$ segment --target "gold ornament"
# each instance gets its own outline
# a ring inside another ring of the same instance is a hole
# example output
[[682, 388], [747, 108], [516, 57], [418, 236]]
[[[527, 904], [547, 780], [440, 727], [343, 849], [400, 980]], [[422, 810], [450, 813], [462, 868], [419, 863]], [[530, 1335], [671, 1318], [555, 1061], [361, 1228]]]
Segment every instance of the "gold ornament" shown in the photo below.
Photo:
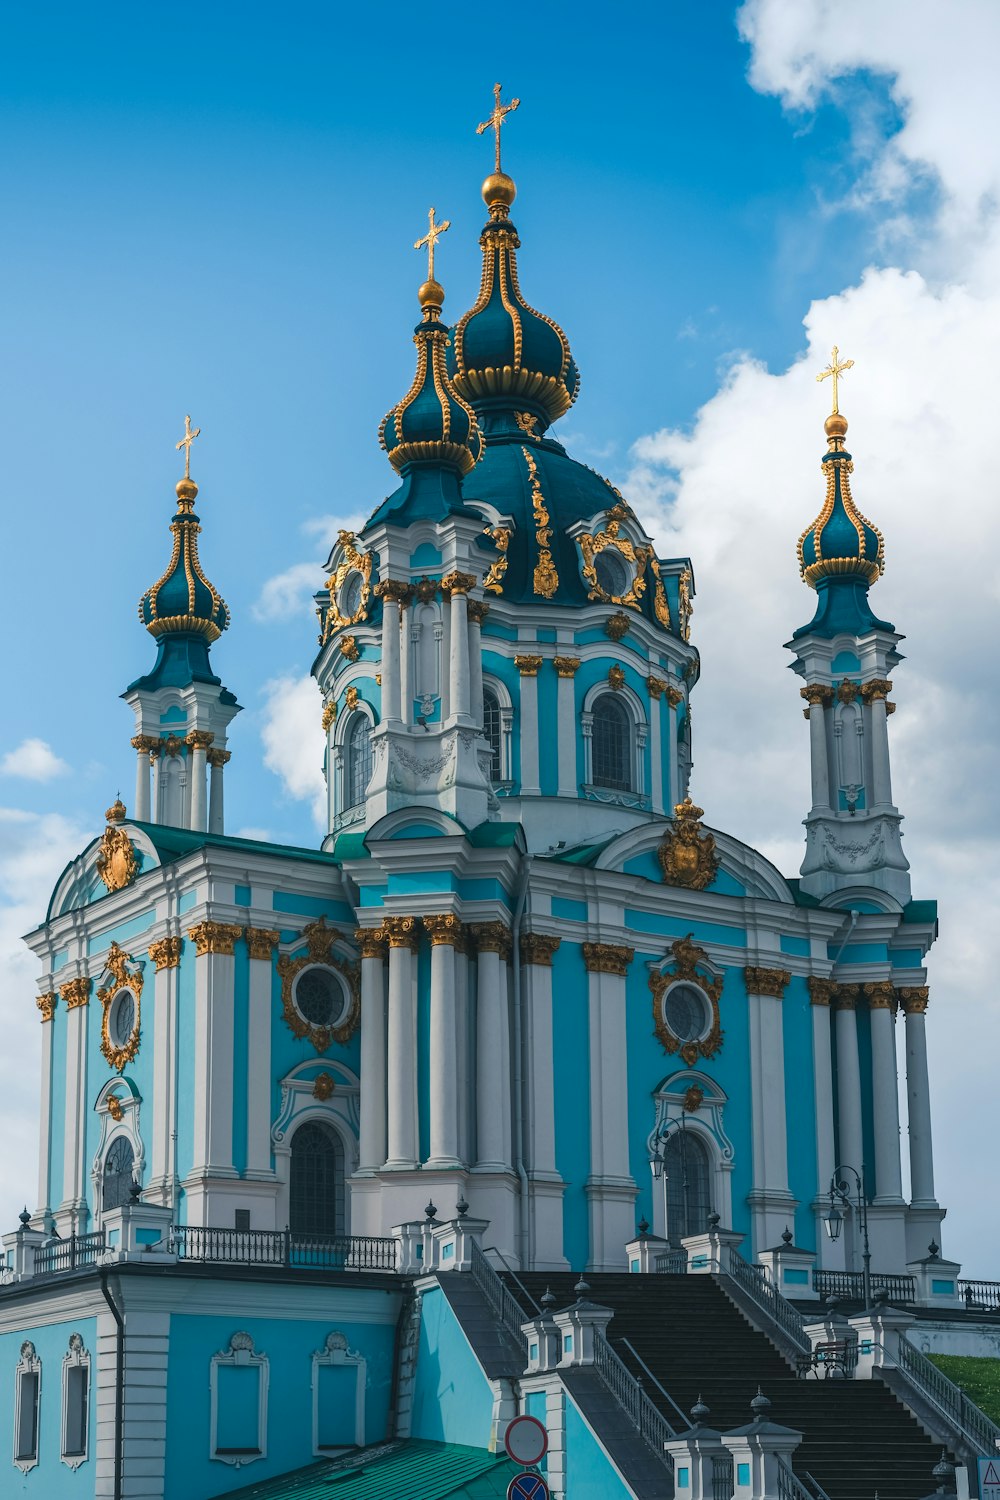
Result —
[[688, 795], [684, 802], [675, 806], [675, 819], [668, 827], [657, 851], [665, 883], [700, 890], [706, 889], [714, 880], [719, 868], [719, 857], [713, 835], [702, 828], [703, 809], [696, 806]]
[[535, 595], [551, 599], [558, 588], [559, 580], [550, 549], [552, 532], [549, 513], [546, 507], [534, 456], [526, 447], [522, 447], [522, 453], [528, 466], [535, 526], [535, 537], [538, 548], [538, 560], [532, 577]]
[[345, 696], [345, 703], [348, 711], [354, 711], [357, 707], [359, 699], [359, 690], [355, 685], [351, 685], [346, 689]]
[[651, 698], [659, 701], [668, 685], [665, 680], [650, 673], [646, 680], [646, 684]]
[[829, 1007], [836, 996], [837, 985], [832, 979], [810, 976], [807, 981], [811, 1006]]
[[384, 959], [386, 953], [387, 943], [386, 934], [382, 927], [373, 928], [357, 928], [354, 935], [362, 960], [369, 959]]
[[561, 656], [555, 656], [552, 661], [559, 677], [573, 679], [581, 664], [581, 659], [577, 657]]
[[427, 284], [436, 286], [435, 275], [435, 256], [436, 244], [441, 235], [448, 231], [451, 226], [448, 220], [437, 223], [435, 219], [436, 212], [435, 207], [431, 206], [428, 213], [429, 228], [427, 234], [415, 242], [413, 248], [418, 250], [426, 247], [428, 254], [428, 263]]
[[108, 1113], [115, 1122], [120, 1122], [124, 1116], [124, 1109], [121, 1100], [117, 1094], [111, 1093], [106, 1100]]
[[905, 1015], [926, 1013], [929, 1000], [929, 987], [924, 986], [916, 987], [902, 987], [897, 990], [899, 1003]]
[[512, 531], [508, 528], [498, 527], [487, 527], [485, 532], [492, 540], [500, 556], [490, 565], [483, 582], [484, 591], [502, 595], [502, 581], [507, 569], [509, 560], [507, 554]]
[[[109, 1066], [121, 1073], [138, 1052], [141, 1038], [140, 1018], [142, 993], [144, 980], [142, 970], [134, 966], [134, 962], [116, 942], [112, 942], [106, 961], [106, 968], [112, 976], [112, 981], [105, 987], [98, 989], [97, 996], [103, 1007], [100, 1048]], [[124, 991], [128, 991], [134, 999], [135, 1011], [131, 1033], [123, 1044], [115, 1044], [110, 1033], [110, 1013], [115, 1000]]]
[[474, 588], [476, 581], [475, 575], [455, 570], [440, 579], [440, 587], [443, 596], [450, 600], [453, 595], [466, 595]]
[[837, 346], [833, 346], [831, 364], [815, 377], [818, 384], [827, 378], [832, 376], [832, 415], [839, 415], [838, 388], [838, 377], [845, 371], [855, 366], [853, 359], [839, 361], [839, 351]]
[[890, 979], [863, 984], [863, 989], [870, 1010], [885, 1009], [896, 1012], [898, 1002], [895, 987]]
[[408, 948], [414, 953], [418, 951], [420, 944], [420, 928], [416, 917], [399, 915], [401, 916], [388, 916], [383, 919], [382, 928], [390, 948]]
[[753, 966], [745, 966], [744, 974], [747, 993], [783, 999], [785, 989], [791, 980], [791, 973], [784, 969]]
[[192, 431], [190, 415], [185, 415], [185, 435], [175, 444], [175, 451], [185, 448], [185, 470], [184, 477], [185, 481], [190, 481], [190, 452], [193, 442], [201, 433], [200, 427]]
[[[647, 586], [643, 574], [653, 558], [653, 547], [636, 546], [627, 535], [621, 535], [621, 522], [631, 514], [624, 506], [615, 506], [608, 513], [608, 524], [604, 529], [592, 534], [583, 533], [576, 538], [583, 558], [582, 573], [589, 588], [588, 599], [637, 608]], [[632, 581], [630, 587], [622, 595], [614, 595], [605, 590], [597, 578], [595, 559], [600, 553], [609, 548], [618, 552], [631, 566]]]
[[[670, 967], [656, 971], [650, 975], [649, 986], [653, 996], [654, 1031], [665, 1051], [670, 1055], [679, 1054], [690, 1068], [700, 1058], [711, 1058], [722, 1048], [723, 1040], [719, 1003], [723, 988], [723, 980], [713, 976], [707, 967], [707, 956], [703, 949], [693, 943], [690, 934], [686, 938], [675, 941], [669, 949], [674, 961]], [[665, 1018], [664, 998], [669, 988], [681, 980], [697, 986], [707, 998], [711, 1009], [711, 1023], [707, 1034], [700, 1040], [683, 1041], [670, 1030]]]
[[494, 107], [489, 118], [477, 126], [476, 131], [478, 136], [491, 129], [495, 132], [495, 173], [501, 175], [501, 128], [505, 122], [506, 116], [513, 112], [519, 107], [520, 99], [514, 98], [506, 105], [501, 102], [501, 84], [497, 82], [494, 86]]
[[495, 953], [504, 961], [510, 960], [511, 952], [511, 931], [500, 920], [470, 925], [468, 932], [479, 953]]
[[341, 654], [347, 661], [353, 663], [360, 659], [360, 650], [353, 635], [344, 635], [340, 640], [338, 644]]
[[454, 947], [462, 943], [462, 926], [461, 919], [453, 913], [445, 913], [422, 917], [423, 926], [429, 937], [432, 946], [444, 945]]
[[681, 637], [684, 642], [690, 642], [691, 628], [690, 624], [693, 613], [692, 584], [692, 575], [689, 569], [684, 569], [680, 575], [678, 582], [678, 599], [679, 621]]
[[630, 628], [630, 620], [623, 612], [618, 611], [605, 621], [604, 629], [605, 633], [611, 640], [618, 642], [623, 638]]
[[608, 676], [608, 681], [611, 688], [615, 691], [620, 691], [624, 688], [625, 682], [625, 674], [623, 669], [618, 665], [614, 665], [609, 669]]
[[280, 939], [280, 933], [276, 930], [247, 927], [244, 934], [249, 956], [251, 960], [270, 962], [273, 951]]
[[687, 1113], [695, 1113], [701, 1106], [704, 1100], [704, 1090], [700, 1085], [692, 1084], [686, 1091], [682, 1103], [683, 1110]]
[[543, 659], [541, 655], [526, 654], [522, 655], [515, 655], [514, 662], [516, 668], [521, 676], [537, 677]]
[[[370, 552], [361, 553], [355, 545], [355, 534], [348, 530], [341, 530], [338, 535], [338, 543], [343, 551], [343, 558], [327, 581], [330, 602], [326, 612], [321, 644], [325, 643], [336, 630], [360, 623], [367, 618], [371, 591], [371, 578], [373, 559]], [[345, 615], [340, 611], [339, 600], [344, 584], [351, 573], [356, 571], [360, 575], [362, 584], [357, 606], [351, 614]]]
[[121, 825], [126, 817], [126, 809], [119, 798], [106, 812], [107, 826], [102, 837], [96, 861], [98, 875], [109, 892], [120, 890], [131, 884], [135, 878], [138, 868], [138, 863], [133, 845]]
[[514, 414], [516, 423], [520, 430], [526, 434], [529, 438], [538, 439], [538, 435], [535, 429], [539, 420], [537, 416], [526, 412], [515, 412]]
[[182, 948], [182, 940], [180, 936], [171, 936], [155, 941], [149, 945], [148, 952], [150, 958], [155, 965], [157, 972], [161, 970], [179, 966]]
[[[278, 958], [277, 970], [282, 982], [283, 1018], [295, 1037], [310, 1041], [317, 1053], [325, 1052], [333, 1042], [343, 1045], [350, 1040], [357, 1028], [360, 1018], [360, 967], [341, 961], [333, 952], [333, 945], [340, 935], [337, 931], [327, 928], [324, 918], [304, 927], [300, 940], [307, 944], [308, 953], [297, 959], [284, 954]], [[342, 976], [348, 993], [348, 1003], [340, 1020], [335, 1026], [318, 1025], [307, 1020], [296, 1007], [293, 996], [295, 980], [302, 970], [319, 966], [332, 969]]]
[[243, 927], [212, 921], [204, 921], [188, 930], [188, 938], [196, 944], [196, 957], [214, 954], [233, 956], [235, 949], [235, 942], [243, 933]]
[[88, 1006], [92, 984], [88, 977], [82, 976], [65, 982], [60, 988], [59, 993], [67, 1010]]
[[585, 965], [588, 973], [603, 973], [621, 976], [625, 976], [636, 951], [632, 947], [596, 942], [585, 942], [582, 946]]
[[320, 1102], [324, 1102], [330, 1098], [335, 1090], [335, 1080], [328, 1072], [324, 1071], [316, 1076], [312, 1092], [314, 1097]]
[[521, 936], [520, 943], [521, 960], [523, 964], [552, 968], [552, 956], [562, 943], [559, 937], [538, 933], [526, 933]]
[[44, 1023], [52, 1020], [58, 999], [56, 992], [46, 992], [36, 998], [36, 1005], [41, 1014], [41, 1022]]

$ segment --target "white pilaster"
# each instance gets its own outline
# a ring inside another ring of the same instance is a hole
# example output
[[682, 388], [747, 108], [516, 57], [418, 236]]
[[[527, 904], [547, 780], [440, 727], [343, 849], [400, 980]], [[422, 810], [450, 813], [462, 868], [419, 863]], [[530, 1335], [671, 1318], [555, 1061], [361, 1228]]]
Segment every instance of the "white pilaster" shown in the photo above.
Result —
[[605, 943], [584, 943], [584, 957], [588, 972], [590, 1168], [586, 1186], [589, 1210], [590, 1240], [589, 1270], [625, 1270], [625, 1245], [633, 1237], [636, 1188], [629, 1169], [627, 1104], [628, 1100], [628, 1074], [625, 1020], [626, 974], [635, 950]]
[[753, 1191], [751, 1197], [754, 1219], [754, 1250], [768, 1249], [777, 1241], [792, 1206], [788, 1186], [787, 1141], [782, 998], [791, 975], [785, 970], [748, 966], [745, 973], [748, 996], [750, 1058], [752, 1087], [753, 1157]]
[[153, 1018], [152, 1036], [157, 1068], [156, 1086], [153, 1092], [153, 1135], [150, 1159], [151, 1174], [147, 1194], [150, 1201], [170, 1207], [175, 1203], [176, 1184], [174, 1178], [173, 1140], [176, 1129], [176, 1090], [177, 1086], [176, 1027], [177, 984], [182, 943], [180, 936], [162, 938], [150, 944], [149, 957], [155, 968], [154, 984], [145, 986], [152, 1000]]
[[386, 1055], [385, 938], [381, 929], [357, 929], [356, 936], [361, 952], [361, 1000], [359, 1172], [375, 1172], [386, 1162]]
[[816, 1201], [814, 1207], [820, 1260], [824, 1269], [843, 1269], [843, 1240], [831, 1241], [823, 1230], [822, 1215], [826, 1206], [826, 1195], [836, 1166], [834, 1124], [834, 1105], [830, 1006], [836, 987], [832, 981], [813, 977], [809, 982], [811, 1002], [814, 1088], [814, 1123], [816, 1143]]
[[[651, 692], [649, 708], [650, 744], [651, 771], [650, 786], [651, 809], [654, 814], [662, 815], [664, 808], [664, 771], [662, 749], [662, 720], [663, 716], [662, 697], [655, 697]], [[667, 790], [669, 795], [669, 780]]]
[[482, 644], [482, 621], [490, 608], [485, 602], [470, 600], [467, 603], [470, 664], [470, 713], [477, 725], [482, 725], [483, 687]]
[[671, 685], [668, 685], [667, 691], [668, 705], [668, 758], [669, 794], [668, 811], [672, 811], [681, 801], [679, 777], [677, 709], [682, 699], [680, 692]]
[[400, 612], [400, 715], [403, 723], [408, 726], [413, 724], [413, 700], [415, 695], [414, 676], [414, 641], [415, 629], [413, 621], [412, 599], [408, 599], [402, 606]]
[[399, 586], [388, 581], [377, 589], [382, 595], [383, 603], [381, 677], [382, 722], [399, 724], [401, 717], [400, 626]]
[[565, 1186], [556, 1167], [555, 1141], [554, 1050], [552, 999], [553, 976], [552, 957], [560, 942], [560, 938], [531, 932], [521, 939], [524, 1030], [523, 1043], [525, 1078], [524, 1148], [530, 1182], [531, 1216], [529, 1235], [530, 1264], [536, 1269], [564, 1269], [568, 1266], [563, 1253], [563, 1198]]
[[209, 831], [214, 834], [224, 834], [224, 768], [230, 758], [230, 752], [220, 749], [214, 748], [209, 750], [207, 757], [210, 770], [209, 821]]
[[[572, 657], [556, 657], [555, 662], [557, 673], [557, 731], [558, 743], [557, 758], [558, 796], [576, 797], [578, 793], [577, 750], [577, 715], [575, 711], [575, 673], [579, 666], [579, 659]], [[522, 692], [525, 679], [522, 677]]]
[[851, 1166], [860, 1174], [863, 1164], [863, 1144], [860, 1071], [855, 1007], [857, 1002], [859, 986], [855, 985], [838, 985], [834, 1002], [837, 1051], [839, 1164]]
[[151, 752], [154, 745], [158, 750], [158, 741], [147, 736], [137, 735], [131, 741], [137, 755], [135, 803], [135, 818], [139, 821], [149, 821], [151, 809], [150, 778], [151, 772]]
[[809, 722], [811, 770], [811, 790], [813, 811], [830, 811], [830, 790], [827, 733], [826, 708], [832, 700], [832, 688], [819, 684], [813, 684], [803, 689], [802, 694], [809, 706], [806, 711]]
[[928, 992], [926, 987], [902, 988], [898, 993], [905, 1017], [906, 1070], [910, 1160], [911, 1202], [914, 1207], [936, 1207], [925, 1023]]
[[891, 980], [865, 986], [869, 1006], [872, 1056], [872, 1088], [875, 1147], [875, 1204], [899, 1204], [903, 1203], [901, 1166], [897, 1068], [894, 1030], [896, 999]]
[[464, 722], [471, 722], [470, 627], [468, 617], [468, 590], [474, 582], [473, 576], [453, 572], [443, 581], [442, 588], [448, 587], [450, 623], [449, 717]]
[[872, 766], [872, 791], [873, 807], [881, 810], [892, 808], [890, 756], [887, 728], [887, 702], [882, 689], [888, 690], [888, 682], [870, 684], [878, 690], [868, 694], [869, 702]]
[[388, 1079], [388, 1167], [395, 1169], [415, 1168], [418, 1163], [418, 1105], [416, 1088], [417, 1054], [417, 1022], [413, 965], [414, 949], [419, 940], [416, 921], [411, 917], [387, 917], [384, 924], [389, 944], [387, 1075]]
[[206, 831], [208, 822], [207, 811], [207, 768], [206, 753], [212, 738], [207, 732], [193, 731], [187, 736], [186, 742], [189, 753], [188, 761], [190, 781], [190, 828], [194, 831]]
[[540, 658], [536, 654], [524, 654], [516, 658], [520, 675], [520, 789], [523, 796], [540, 796], [537, 683]]
[[246, 1176], [271, 1179], [273, 1175], [271, 1152], [270, 1110], [262, 1103], [270, 1098], [272, 1079], [271, 1047], [273, 1002], [272, 997], [272, 953], [280, 938], [277, 929], [248, 928], [246, 935], [249, 957], [247, 1028], [247, 1147]]
[[65, 1237], [66, 1230], [82, 1232], [86, 1229], [87, 1207], [84, 1160], [85, 1138], [84, 1122], [87, 1105], [87, 1072], [88, 1068], [87, 1023], [92, 982], [82, 976], [63, 985], [60, 992], [66, 1011], [66, 1050], [63, 1149], [63, 1174], [60, 1231]]
[[233, 1151], [234, 945], [243, 929], [206, 920], [188, 932], [196, 946], [195, 975], [193, 1156], [192, 1168], [186, 1184], [189, 1212], [194, 1223], [212, 1223], [211, 1178], [236, 1176], [232, 1156]]
[[37, 1207], [35, 1218], [40, 1224], [52, 1206], [52, 1201], [58, 1191], [58, 1184], [49, 1184], [49, 1156], [52, 1131], [52, 1080], [53, 1010], [55, 999], [54, 994], [50, 998], [46, 996], [49, 1019], [45, 1020], [43, 1015], [41, 1047], [41, 1081], [39, 1101], [39, 1143]]
[[455, 946], [461, 939], [461, 921], [453, 913], [423, 918], [431, 943], [430, 1042], [429, 1077], [430, 1095], [429, 1144], [430, 1154], [426, 1165], [440, 1170], [459, 1166], [458, 1145], [458, 1052], [457, 1048]]
[[477, 980], [477, 1129], [478, 1151], [477, 1170], [496, 1172], [507, 1170], [510, 1164], [510, 1141], [504, 1130], [505, 1115], [509, 1119], [510, 1065], [506, 986], [502, 986], [503, 970], [501, 955], [509, 947], [509, 932], [500, 922], [478, 924], [473, 930], [478, 947]]

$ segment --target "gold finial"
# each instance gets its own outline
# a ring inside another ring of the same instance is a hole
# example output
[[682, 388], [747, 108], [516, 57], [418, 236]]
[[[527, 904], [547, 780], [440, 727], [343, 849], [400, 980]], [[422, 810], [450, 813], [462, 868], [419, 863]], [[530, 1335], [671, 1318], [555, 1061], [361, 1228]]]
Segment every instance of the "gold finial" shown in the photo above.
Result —
[[190, 415], [185, 415], [185, 436], [175, 444], [176, 451], [185, 448], [185, 468], [184, 479], [190, 482], [190, 452], [193, 441], [200, 435], [202, 429], [198, 428], [192, 431]]
[[505, 105], [501, 102], [501, 83], [496, 83], [493, 90], [495, 99], [493, 110], [489, 118], [477, 126], [476, 135], [483, 135], [488, 129], [493, 129], [495, 133], [495, 170], [496, 174], [501, 174], [501, 129], [508, 114], [513, 112], [519, 107], [520, 99], [515, 97], [509, 104]]
[[845, 371], [854, 367], [853, 359], [839, 361], [839, 346], [833, 346], [831, 364], [815, 377], [817, 382], [821, 382], [828, 377], [832, 377], [832, 415], [839, 416], [838, 389], [838, 377]]
[[414, 243], [414, 249], [420, 249], [426, 247], [428, 252], [428, 282], [435, 282], [435, 249], [438, 238], [450, 228], [450, 221], [446, 220], [439, 223], [435, 222], [436, 207], [431, 206], [428, 212], [429, 229], [425, 236]]

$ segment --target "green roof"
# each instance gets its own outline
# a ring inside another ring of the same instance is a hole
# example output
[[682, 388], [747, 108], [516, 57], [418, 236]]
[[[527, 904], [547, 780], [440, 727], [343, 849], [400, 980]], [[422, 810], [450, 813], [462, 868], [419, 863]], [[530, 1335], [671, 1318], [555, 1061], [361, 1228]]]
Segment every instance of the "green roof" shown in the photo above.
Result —
[[312, 849], [201, 831], [196, 831], [160, 824], [147, 823], [127, 817], [126, 823], [140, 829], [149, 837], [162, 861], [166, 863], [202, 847], [229, 848], [234, 850], [277, 855], [283, 857], [329, 864], [337, 864], [334, 856], [317, 848]]
[[927, 923], [936, 922], [938, 918], [938, 904], [936, 900], [910, 900], [903, 909], [902, 918], [904, 923]]
[[224, 1494], [226, 1500], [338, 1500], [342, 1494], [345, 1500], [415, 1500], [489, 1500], [506, 1495], [510, 1481], [522, 1470], [508, 1459], [478, 1448], [412, 1439], [403, 1444], [385, 1444], [335, 1459], [321, 1460], [307, 1467]]

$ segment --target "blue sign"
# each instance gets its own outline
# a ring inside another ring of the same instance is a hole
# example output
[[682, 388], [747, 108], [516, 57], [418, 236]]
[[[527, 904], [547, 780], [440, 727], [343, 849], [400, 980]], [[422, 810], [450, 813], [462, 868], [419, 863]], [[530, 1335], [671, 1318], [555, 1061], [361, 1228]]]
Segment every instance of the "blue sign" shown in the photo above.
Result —
[[506, 1500], [550, 1500], [550, 1492], [547, 1485], [537, 1474], [525, 1472], [513, 1478], [508, 1488]]

